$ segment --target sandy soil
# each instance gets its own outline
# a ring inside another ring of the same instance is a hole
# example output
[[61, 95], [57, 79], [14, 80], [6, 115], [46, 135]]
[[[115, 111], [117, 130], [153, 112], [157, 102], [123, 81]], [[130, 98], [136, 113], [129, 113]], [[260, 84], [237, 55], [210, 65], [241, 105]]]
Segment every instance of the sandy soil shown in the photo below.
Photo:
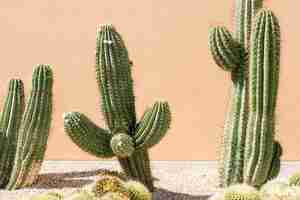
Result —
[[[157, 189], [154, 195], [154, 200], [206, 200], [213, 194], [218, 191], [217, 186], [217, 167], [216, 162], [194, 161], [154, 161], [152, 164], [154, 178]], [[119, 166], [117, 162], [113, 161], [47, 161], [44, 162], [41, 174], [38, 183], [30, 188], [14, 191], [0, 191], [0, 200], [15, 200], [26, 199], [29, 197], [41, 192], [53, 190], [63, 190], [65, 194], [70, 193], [78, 188], [85, 186], [93, 182], [99, 172], [103, 169], [110, 169], [119, 170]], [[288, 163], [284, 163], [282, 169], [280, 177], [285, 178], [289, 174], [300, 168], [300, 163], [296, 162], [290, 162]]]

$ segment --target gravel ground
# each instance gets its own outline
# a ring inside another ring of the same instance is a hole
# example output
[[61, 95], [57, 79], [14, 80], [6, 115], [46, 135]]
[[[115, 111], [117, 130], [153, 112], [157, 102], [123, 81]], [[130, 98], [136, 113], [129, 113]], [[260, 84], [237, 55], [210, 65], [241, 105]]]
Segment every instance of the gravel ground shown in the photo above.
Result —
[[[154, 195], [154, 200], [206, 200], [213, 194], [218, 191], [217, 186], [217, 167], [216, 162], [196, 161], [154, 161], [152, 164], [154, 178], [157, 189]], [[86, 185], [92, 183], [98, 173], [103, 169], [108, 169], [119, 170], [119, 166], [117, 162], [113, 161], [45, 161], [43, 165], [41, 174], [38, 183], [30, 188], [10, 192], [6, 191], [0, 190], [0, 200], [22, 200], [41, 192], [53, 190], [61, 190], [66, 194]], [[300, 162], [284, 162], [281, 172], [280, 177], [283, 178], [300, 168]]]

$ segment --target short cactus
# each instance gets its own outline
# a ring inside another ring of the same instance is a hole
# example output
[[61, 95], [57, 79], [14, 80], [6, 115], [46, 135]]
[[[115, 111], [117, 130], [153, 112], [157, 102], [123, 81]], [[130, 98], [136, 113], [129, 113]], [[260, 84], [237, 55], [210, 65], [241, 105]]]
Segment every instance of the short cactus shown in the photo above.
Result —
[[148, 151], [147, 150], [159, 142], [165, 135], [170, 125], [171, 116], [169, 106], [167, 102], [156, 102], [152, 108], [147, 109], [139, 122], [136, 121], [135, 100], [133, 90], [133, 81], [131, 75], [132, 62], [130, 61], [125, 44], [121, 36], [112, 25], [102, 25], [97, 31], [96, 60], [96, 73], [98, 84], [102, 99], [102, 106], [101, 106], [108, 130], [103, 129], [97, 126], [82, 114], [77, 112], [67, 113], [64, 116], [65, 131], [69, 135], [73, 142], [85, 151], [95, 156], [102, 158], [110, 158], [117, 155], [120, 164], [127, 176], [140, 181], [146, 185], [150, 191], [154, 191], [153, 180], [151, 174]]
[[77, 191], [73, 193], [69, 196], [64, 198], [64, 200], [97, 200], [97, 199], [94, 195], [89, 192], [85, 190], [80, 190], [78, 191]]
[[272, 11], [262, 8], [263, 0], [236, 0], [236, 32], [234, 36], [224, 27], [220, 26], [213, 28], [210, 33], [210, 48], [216, 64], [226, 71], [231, 72], [232, 88], [232, 96], [230, 102], [230, 106], [225, 125], [221, 148], [219, 173], [220, 177], [220, 186], [225, 187], [233, 184], [244, 183], [259, 187], [267, 181], [277, 176], [279, 172], [280, 167], [281, 145], [274, 139], [275, 131], [275, 112], [277, 96], [279, 73], [280, 45], [280, 33], [278, 21]]
[[49, 65], [38, 65], [33, 73], [32, 88], [28, 102], [24, 112], [24, 92], [22, 80], [17, 79], [12, 79], [9, 84], [8, 94], [6, 98], [0, 121], [0, 130], [2, 130], [0, 137], [0, 143], [1, 147], [0, 154], [0, 188], [13, 189], [28, 186], [34, 183], [37, 178], [41, 165], [43, 161], [47, 143], [51, 119], [52, 101], [52, 82], [53, 76]]
[[239, 184], [237, 185], [233, 185], [225, 189], [224, 194], [224, 200], [261, 200], [259, 193], [255, 188], [245, 184]]
[[125, 190], [127, 191], [131, 200], [152, 200], [152, 195], [146, 187], [141, 183], [136, 181], [131, 180], [126, 182], [125, 181], [124, 186]]
[[119, 192], [109, 192], [99, 198], [99, 200], [131, 200], [129, 196], [125, 193]]
[[110, 192], [123, 191], [122, 181], [119, 178], [111, 176], [107, 176], [105, 177], [100, 179], [96, 181], [92, 189], [93, 193], [98, 197], [103, 196], [105, 193]]
[[289, 177], [289, 185], [294, 186], [300, 186], [300, 171], [298, 172], [297, 172], [293, 174]]
[[62, 194], [57, 192], [45, 192], [47, 193], [43, 193], [35, 196], [29, 199], [32, 200], [62, 200], [64, 199]]
[[262, 200], [284, 200], [287, 198], [289, 189], [289, 185], [286, 183], [280, 181], [272, 180], [274, 181], [270, 181], [263, 185], [260, 190], [260, 193]]

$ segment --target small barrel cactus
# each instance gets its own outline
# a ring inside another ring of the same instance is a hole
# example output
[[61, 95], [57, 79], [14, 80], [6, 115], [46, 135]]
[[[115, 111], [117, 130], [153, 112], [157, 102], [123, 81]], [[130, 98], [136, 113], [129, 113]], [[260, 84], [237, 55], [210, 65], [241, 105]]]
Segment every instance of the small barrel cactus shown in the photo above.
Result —
[[44, 158], [50, 128], [52, 108], [52, 86], [53, 78], [52, 71], [49, 65], [39, 65], [34, 69], [32, 81], [32, 89], [26, 106], [25, 108], [24, 95], [24, 90], [22, 81], [18, 79], [12, 79], [9, 83], [8, 95], [7, 95], [0, 120], [0, 144], [1, 148], [0, 153], [0, 188], [15, 189], [22, 187], [29, 186], [35, 182]]
[[132, 200], [126, 193], [118, 192], [109, 192], [99, 198], [99, 200]]
[[289, 185], [294, 186], [300, 186], [300, 171], [298, 172], [297, 172], [293, 174], [289, 177]]
[[242, 183], [246, 183], [258, 187], [277, 176], [280, 169], [280, 158], [282, 151], [280, 144], [275, 139], [275, 112], [277, 97], [279, 75], [280, 53], [280, 30], [278, 21], [273, 12], [268, 9], [263, 8], [263, 0], [236, 0], [236, 24], [236, 28], [234, 36], [223, 26], [214, 27], [210, 32], [209, 43], [212, 56], [219, 67], [225, 71], [230, 72], [232, 85], [232, 96], [230, 100], [230, 106], [224, 128], [224, 133], [222, 137], [219, 170], [220, 182], [220, 186], [225, 187], [233, 184]]
[[99, 197], [104, 195], [105, 193], [110, 192], [122, 191], [123, 189], [122, 182], [119, 178], [111, 176], [106, 176], [96, 181], [93, 186], [92, 190], [95, 195], [95, 196]]
[[225, 189], [224, 194], [224, 200], [261, 200], [259, 192], [253, 187], [245, 184], [236, 184], [238, 185], [233, 185]]
[[62, 200], [64, 199], [62, 194], [58, 192], [45, 192], [47, 193], [43, 193], [35, 196], [29, 199], [32, 200]]
[[64, 198], [64, 200], [97, 200], [97, 199], [93, 194], [88, 191], [81, 189], [77, 191], [76, 191], [69, 196]]
[[170, 109], [168, 103], [159, 101], [154, 104], [152, 108], [147, 109], [141, 119], [137, 123], [135, 107], [135, 101], [131, 71], [133, 65], [129, 57], [127, 49], [121, 36], [112, 25], [102, 25], [97, 31], [96, 60], [96, 74], [99, 88], [101, 95], [102, 111], [108, 130], [99, 127], [81, 113], [76, 112], [66, 113], [64, 117], [65, 130], [75, 144], [85, 151], [95, 156], [102, 158], [110, 158], [116, 155], [123, 170], [129, 177], [140, 181], [147, 186], [150, 191], [154, 191], [153, 181], [151, 173], [148, 149], [159, 143], [166, 133], [169, 128], [171, 119]]
[[131, 200], [152, 200], [152, 195], [146, 187], [141, 183], [136, 181], [131, 180], [126, 182], [123, 185], [125, 189], [128, 193]]

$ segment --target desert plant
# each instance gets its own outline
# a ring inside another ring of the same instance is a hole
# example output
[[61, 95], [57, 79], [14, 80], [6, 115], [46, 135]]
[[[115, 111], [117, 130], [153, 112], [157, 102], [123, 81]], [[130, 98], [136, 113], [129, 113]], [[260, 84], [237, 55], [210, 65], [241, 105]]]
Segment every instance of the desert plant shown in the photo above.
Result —
[[260, 195], [262, 199], [263, 200], [296, 200], [300, 199], [300, 187], [292, 186], [291, 187], [288, 183], [276, 180], [271, 180], [273, 181], [269, 181], [261, 187], [260, 191]]
[[297, 172], [293, 174], [290, 176], [288, 181], [289, 183], [289, 185], [294, 186], [300, 186], [300, 171], [298, 172]]
[[63, 200], [64, 198], [62, 194], [63, 193], [55, 192], [47, 192], [37, 195], [35, 195], [35, 196], [29, 199], [30, 200]]
[[120, 191], [124, 190], [122, 184], [122, 180], [117, 177], [113, 176], [103, 176], [105, 177], [101, 178], [95, 182], [92, 188], [92, 192], [96, 195], [95, 196], [99, 197], [103, 195], [108, 192], [113, 192]]
[[167, 102], [156, 102], [153, 107], [147, 109], [139, 122], [136, 122], [135, 101], [133, 91], [133, 83], [131, 75], [132, 64], [129, 58], [125, 44], [121, 36], [112, 25], [102, 25], [97, 31], [96, 60], [96, 74], [99, 88], [102, 98], [102, 106], [101, 106], [108, 130], [103, 129], [94, 124], [92, 121], [82, 114], [77, 112], [67, 113], [64, 116], [65, 130], [75, 144], [85, 151], [90, 153], [95, 156], [102, 158], [110, 158], [116, 155], [120, 164], [124, 171], [129, 177], [139, 180], [148, 187], [150, 191], [154, 190], [149, 158], [148, 149], [158, 143], [166, 133], [169, 127], [171, 118], [169, 106]]
[[119, 192], [109, 192], [107, 193], [98, 199], [101, 200], [131, 200], [129, 196], [125, 193]]
[[230, 107], [225, 124], [224, 133], [222, 139], [219, 168], [220, 184], [223, 187], [238, 183], [247, 183], [253, 186], [260, 186], [268, 180], [277, 176], [280, 168], [280, 157], [282, 152], [280, 144], [274, 138], [275, 130], [275, 111], [277, 95], [279, 74], [280, 44], [280, 30], [278, 22], [272, 11], [262, 8], [263, 0], [236, 0], [236, 24], [236, 29], [234, 37], [225, 27], [220, 26], [213, 28], [210, 32], [210, 48], [216, 64], [226, 71], [230, 71], [232, 86], [232, 95], [230, 101]]
[[223, 200], [261, 200], [259, 193], [254, 187], [244, 184], [236, 184], [238, 185], [233, 185], [225, 189], [224, 193], [224, 197]]
[[7, 96], [5, 102], [0, 121], [0, 127], [1, 131], [0, 138], [0, 144], [1, 148], [0, 153], [0, 182], [1, 188], [14, 189], [30, 185], [34, 183], [36, 179], [41, 166], [46, 148], [50, 125], [51, 120], [52, 98], [52, 71], [48, 65], [38, 65], [33, 72], [32, 84], [32, 88], [29, 99], [24, 112], [24, 90], [22, 81], [18, 79], [12, 79], [9, 83], [9, 87]]
[[152, 195], [146, 187], [141, 183], [136, 181], [130, 180], [125, 182], [124, 182], [123, 186], [124, 186], [126, 192], [129, 194], [130, 200], [152, 200]]

